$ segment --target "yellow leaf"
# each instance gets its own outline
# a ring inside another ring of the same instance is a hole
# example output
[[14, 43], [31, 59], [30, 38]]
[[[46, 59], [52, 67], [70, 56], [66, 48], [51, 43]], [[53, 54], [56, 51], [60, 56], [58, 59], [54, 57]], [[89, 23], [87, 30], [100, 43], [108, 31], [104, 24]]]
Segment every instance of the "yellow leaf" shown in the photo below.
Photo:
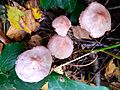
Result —
[[23, 39], [24, 38], [26, 34], [24, 30], [19, 30], [17, 29], [12, 26], [10, 26], [6, 34], [10, 39], [15, 39], [13, 40], [19, 41]]
[[20, 25], [19, 22], [21, 17], [24, 16], [24, 12], [20, 11], [19, 9], [15, 7], [7, 6], [7, 13], [8, 19], [10, 22], [11, 26], [12, 26], [18, 29], [18, 30], [22, 30], [23, 29]]
[[32, 12], [35, 19], [39, 19], [42, 18], [42, 14], [39, 9], [39, 8], [34, 7], [33, 9], [32, 7]]
[[41, 89], [42, 90], [48, 90], [48, 81], [46, 84], [45, 83]]

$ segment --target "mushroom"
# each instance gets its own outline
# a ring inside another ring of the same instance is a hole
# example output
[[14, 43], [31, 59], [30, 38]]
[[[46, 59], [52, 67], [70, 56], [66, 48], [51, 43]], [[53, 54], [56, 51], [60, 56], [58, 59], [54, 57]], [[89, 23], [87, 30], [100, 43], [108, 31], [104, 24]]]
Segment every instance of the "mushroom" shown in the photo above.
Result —
[[66, 16], [62, 15], [54, 19], [52, 23], [52, 27], [54, 27], [56, 32], [57, 32], [57, 34], [62, 36], [66, 36], [68, 31], [71, 26], [71, 22], [70, 21]]
[[49, 73], [51, 66], [52, 62], [52, 58], [51, 54], [49, 50], [43, 46], [37, 46], [30, 50], [28, 50], [19, 55], [16, 62], [15, 69], [17, 75], [22, 81], [26, 82], [30, 82], [30, 83], [34, 82], [38, 82], [46, 77]]
[[90, 37], [91, 36], [94, 38], [98, 38], [104, 35], [106, 31], [112, 30], [111, 29], [111, 17], [108, 10], [102, 5], [101, 4], [96, 2], [92, 2], [81, 14], [79, 18], [79, 22], [81, 27], [82, 28], [89, 32], [90, 33]]
[[51, 54], [57, 58], [62, 59], [68, 58], [72, 53], [73, 51], [73, 42], [68, 36], [64, 36], [64, 37], [59, 35], [56, 35], [52, 36], [53, 37], [49, 40], [48, 44], [47, 48], [48, 46], [48, 48], [51, 52]]

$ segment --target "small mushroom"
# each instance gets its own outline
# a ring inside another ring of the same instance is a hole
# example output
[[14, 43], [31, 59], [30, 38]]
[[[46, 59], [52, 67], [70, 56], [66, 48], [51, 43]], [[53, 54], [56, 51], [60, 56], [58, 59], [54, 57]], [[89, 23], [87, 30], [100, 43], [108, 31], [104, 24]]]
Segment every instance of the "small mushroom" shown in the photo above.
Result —
[[90, 33], [90, 37], [91, 36], [94, 38], [98, 38], [104, 35], [106, 31], [112, 30], [111, 29], [111, 17], [108, 10], [102, 5], [101, 4], [96, 2], [92, 2], [81, 14], [79, 18], [79, 22], [81, 27], [82, 28], [89, 32]]
[[56, 35], [52, 36], [53, 37], [49, 40], [48, 44], [48, 48], [51, 52], [51, 54], [57, 58], [62, 59], [68, 58], [72, 53], [73, 51], [73, 42], [68, 36], [64, 36], [64, 37], [59, 35]]
[[55, 31], [56, 31], [58, 35], [65, 36], [66, 36], [68, 31], [71, 26], [71, 22], [70, 21], [66, 16], [62, 15], [58, 17], [53, 20], [52, 25], [55, 29]]
[[71, 28], [73, 32], [73, 36], [78, 39], [90, 39], [89, 35], [91, 34], [87, 31], [83, 29], [79, 26], [74, 26]]
[[46, 77], [49, 73], [51, 66], [52, 62], [52, 58], [51, 54], [49, 50], [43, 46], [37, 46], [30, 50], [28, 50], [24, 52], [20, 55], [18, 56], [15, 67], [15, 70], [18, 77], [25, 82], [30, 82], [30, 83], [34, 82], [38, 82]]

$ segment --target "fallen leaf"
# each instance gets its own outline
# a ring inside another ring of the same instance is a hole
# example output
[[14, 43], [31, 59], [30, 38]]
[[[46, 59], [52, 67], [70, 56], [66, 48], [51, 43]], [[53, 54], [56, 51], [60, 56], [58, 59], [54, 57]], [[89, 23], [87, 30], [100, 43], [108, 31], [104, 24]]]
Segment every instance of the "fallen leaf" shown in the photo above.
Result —
[[38, 35], [33, 35], [29, 41], [28, 40], [28, 44], [29, 48], [33, 48], [33, 47], [41, 45], [42, 41], [42, 38]]
[[83, 29], [79, 26], [74, 26], [70, 29], [72, 29], [74, 37], [76, 37], [78, 39], [90, 39], [89, 34], [90, 36], [90, 33]]
[[2, 42], [1, 44], [0, 42], [0, 54], [1, 54], [3, 46]]
[[24, 16], [24, 12], [23, 12], [16, 7], [8, 6], [7, 7], [7, 13], [8, 19], [10, 22], [11, 26], [12, 26], [18, 29], [18, 30], [22, 30], [24, 29], [20, 26], [19, 22], [21, 17]]
[[118, 82], [112, 82], [110, 85], [110, 87], [114, 90], [119, 90], [120, 88], [120, 83]]
[[29, 0], [28, 2], [27, 0], [26, 7], [27, 8], [30, 10], [32, 10], [32, 13], [35, 19], [41, 19], [43, 16], [43, 14], [39, 7], [39, 5], [38, 0]]
[[109, 62], [106, 68], [105, 73], [105, 77], [107, 78], [111, 76], [114, 71], [117, 67], [116, 66], [113, 62], [113, 60]]
[[36, 30], [36, 29], [39, 25], [40, 24], [36, 22], [34, 16], [33, 18], [32, 11], [30, 10], [26, 10], [25, 12], [25, 16], [23, 17], [23, 21], [21, 21], [21, 25], [23, 26], [25, 31], [30, 33]]
[[20, 10], [16, 7], [7, 6], [8, 9], [7, 10], [8, 14], [7, 12], [8, 18], [9, 22], [10, 20], [11, 27], [12, 25], [15, 29], [16, 27], [16, 30], [23, 30], [30, 34], [32, 34], [30, 33], [36, 30], [36, 29], [39, 25], [40, 24], [36, 22], [32, 12], [32, 10], [26, 10], [22, 11]]
[[41, 89], [42, 90], [48, 90], [48, 82], [44, 85], [43, 86]]
[[43, 17], [41, 16], [44, 15], [40, 12], [39, 8], [32, 8], [32, 12], [35, 19], [39, 19]]
[[0, 22], [0, 41], [4, 43], [5, 44], [11, 43], [10, 42], [6, 37], [2, 29], [2, 22]]
[[10, 39], [15, 39], [13, 40], [19, 41], [23, 39], [25, 37], [26, 33], [24, 30], [19, 30], [15, 28], [12, 26], [10, 26], [6, 34]]

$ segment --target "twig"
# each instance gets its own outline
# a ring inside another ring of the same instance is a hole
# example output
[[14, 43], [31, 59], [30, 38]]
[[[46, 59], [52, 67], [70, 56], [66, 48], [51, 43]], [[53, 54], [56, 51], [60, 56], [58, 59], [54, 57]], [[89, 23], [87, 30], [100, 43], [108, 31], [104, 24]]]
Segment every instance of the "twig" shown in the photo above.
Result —
[[103, 5], [107, 5], [109, 1], [110, 0], [106, 0], [105, 4]]
[[108, 10], [111, 10], [120, 9], [120, 5], [118, 6], [108, 8]]
[[97, 60], [95, 58], [94, 60], [87, 64], [81, 65], [72, 65], [70, 66], [82, 67], [88, 66], [92, 64]]
[[120, 22], [115, 28], [110, 31], [111, 32], [115, 31], [120, 25]]
[[57, 66], [60, 67], [65, 66], [71, 63], [81, 59], [82, 58], [83, 58], [91, 54], [91, 51], [90, 53], [84, 54], [84, 55], [79, 57], [75, 59], [65, 63], [60, 65], [61, 66]]
[[118, 44], [116, 45], [108, 46], [100, 49], [94, 50], [90, 52], [79, 57], [75, 59], [65, 63], [60, 65], [61, 66], [57, 66], [60, 67], [65, 66], [78, 60], [80, 60], [80, 59], [85, 57], [93, 53], [101, 52], [106, 50], [118, 47], [120, 47], [120, 44]]
[[[97, 86], [100, 86], [101, 79], [100, 78], [100, 72], [98, 72], [95, 77], [95, 82]], [[97, 59], [94, 64], [95, 65], [94, 69], [95, 68], [94, 70], [96, 73], [99, 68], [99, 61]]]

